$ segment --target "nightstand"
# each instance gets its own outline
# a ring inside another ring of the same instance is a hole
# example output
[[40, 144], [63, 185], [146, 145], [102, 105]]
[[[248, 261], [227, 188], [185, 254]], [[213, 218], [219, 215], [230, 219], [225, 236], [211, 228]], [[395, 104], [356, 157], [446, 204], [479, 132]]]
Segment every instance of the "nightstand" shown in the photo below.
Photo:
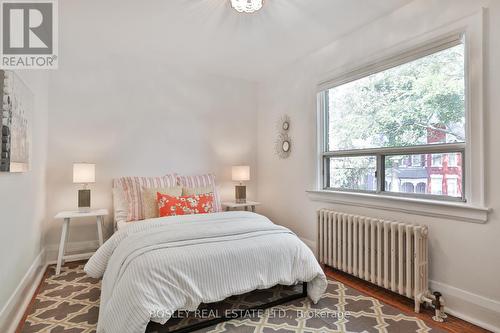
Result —
[[[56, 275], [59, 275], [61, 270], [61, 266], [64, 260], [70, 260], [77, 256], [66, 256], [65, 257], [65, 252], [66, 244], [68, 239], [69, 231], [69, 226], [71, 219], [77, 218], [90, 217], [96, 217], [97, 230], [99, 245], [100, 247], [103, 243], [103, 232], [102, 232], [104, 216], [108, 215], [108, 209], [95, 209], [87, 212], [71, 211], [63, 211], [58, 213], [55, 217], [57, 219], [63, 219], [63, 223], [59, 248], [56, 271]], [[89, 253], [85, 254], [78, 255], [79, 258], [83, 255], [92, 255]]]
[[250, 207], [252, 212], [255, 212], [255, 207], [261, 204], [261, 203], [253, 201], [248, 201], [248, 200], [244, 203], [237, 203], [233, 201], [227, 202], [222, 202], [222, 206], [224, 206], [226, 211], [234, 210], [240, 208], [244, 208], [245, 211], [248, 211], [249, 206]]

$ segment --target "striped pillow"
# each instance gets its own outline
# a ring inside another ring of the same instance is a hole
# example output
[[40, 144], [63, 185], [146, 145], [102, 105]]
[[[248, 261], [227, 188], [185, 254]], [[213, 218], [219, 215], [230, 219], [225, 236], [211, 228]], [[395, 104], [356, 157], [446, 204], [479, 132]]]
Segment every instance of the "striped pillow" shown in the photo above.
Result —
[[125, 198], [128, 204], [128, 212], [127, 221], [135, 221], [144, 219], [143, 205], [142, 188], [160, 188], [173, 187], [177, 185], [177, 175], [175, 174], [168, 175], [157, 177], [124, 177], [113, 180], [113, 187], [121, 187], [125, 193]]
[[215, 175], [211, 174], [203, 174], [205, 175], [185, 176], [177, 176], [178, 184], [185, 188], [190, 188], [209, 187], [209, 186], [213, 188], [214, 200], [214, 212], [221, 212], [222, 210], [221, 202], [219, 193], [216, 186]]

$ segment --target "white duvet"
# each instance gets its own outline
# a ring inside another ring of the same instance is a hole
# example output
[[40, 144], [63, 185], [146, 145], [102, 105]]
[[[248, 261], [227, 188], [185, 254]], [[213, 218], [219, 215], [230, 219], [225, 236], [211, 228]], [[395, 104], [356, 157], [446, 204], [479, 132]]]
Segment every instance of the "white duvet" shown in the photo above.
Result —
[[164, 324], [176, 310], [195, 310], [199, 304], [220, 301], [228, 297], [258, 289], [269, 288], [277, 284], [289, 285], [304, 281], [308, 282], [308, 296], [316, 303], [327, 287], [326, 277], [310, 249], [289, 230], [274, 224], [264, 216], [248, 212], [225, 212], [221, 213], [160, 218], [135, 223], [115, 233], [90, 259], [85, 267], [85, 273], [94, 278], [103, 277], [101, 299], [97, 333], [133, 333], [144, 332], [149, 320]]

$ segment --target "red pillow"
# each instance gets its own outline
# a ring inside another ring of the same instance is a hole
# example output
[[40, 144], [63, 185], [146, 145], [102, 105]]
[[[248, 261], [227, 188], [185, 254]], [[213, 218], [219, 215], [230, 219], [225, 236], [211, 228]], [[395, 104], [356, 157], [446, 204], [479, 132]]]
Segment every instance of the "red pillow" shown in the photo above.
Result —
[[157, 199], [160, 217], [167, 216], [210, 213], [214, 213], [214, 198], [213, 193], [208, 193], [204, 194], [181, 196], [175, 197], [157, 192]]

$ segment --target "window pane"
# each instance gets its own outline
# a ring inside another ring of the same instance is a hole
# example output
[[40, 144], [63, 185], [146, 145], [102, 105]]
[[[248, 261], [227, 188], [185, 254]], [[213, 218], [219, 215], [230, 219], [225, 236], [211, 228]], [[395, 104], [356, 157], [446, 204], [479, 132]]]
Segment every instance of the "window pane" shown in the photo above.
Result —
[[[461, 165], [462, 157], [462, 153], [450, 153], [446, 154], [429, 154], [407, 155], [385, 156], [385, 191], [391, 192], [442, 195], [453, 197], [462, 197], [462, 169]], [[421, 164], [414, 164], [415, 156], [420, 156]]]
[[352, 149], [405, 146], [440, 143], [465, 142], [465, 113], [464, 46], [461, 44], [413, 61], [342, 85], [328, 90], [327, 94], [328, 100], [327, 107], [329, 123], [328, 146], [329, 151]]
[[329, 187], [332, 188], [358, 190], [376, 191], [377, 187], [376, 176], [376, 156], [364, 156], [362, 157], [348, 157], [330, 158], [329, 162], [330, 180]]
[[434, 167], [441, 167], [442, 165], [442, 155], [440, 154], [433, 154], [432, 157], [431, 161], [431, 165]]
[[448, 155], [448, 166], [451, 167], [456, 167], [457, 165], [457, 154], [453, 153], [449, 154]]

